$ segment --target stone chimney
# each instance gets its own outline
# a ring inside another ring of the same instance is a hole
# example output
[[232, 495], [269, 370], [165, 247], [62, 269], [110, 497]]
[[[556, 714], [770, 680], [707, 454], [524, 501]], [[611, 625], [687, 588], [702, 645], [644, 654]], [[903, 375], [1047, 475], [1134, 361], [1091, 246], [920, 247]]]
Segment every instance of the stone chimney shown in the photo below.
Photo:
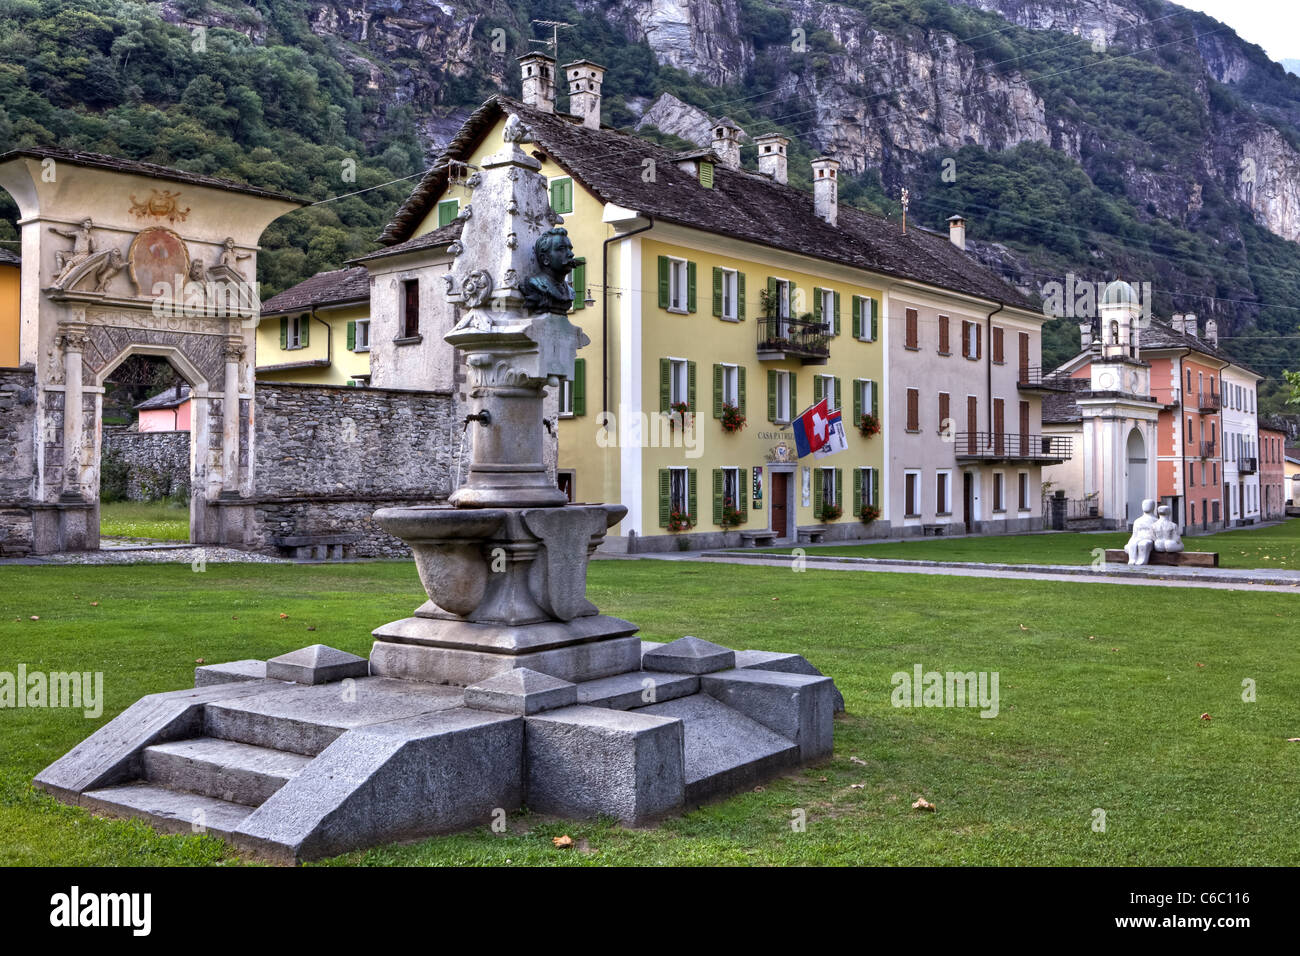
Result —
[[601, 89], [605, 68], [589, 60], [579, 60], [567, 64], [563, 67], [569, 86], [569, 104], [570, 114], [581, 118], [585, 127], [599, 130], [601, 123]]
[[781, 184], [787, 184], [787, 148], [790, 141], [778, 133], [769, 133], [758, 136], [755, 140], [758, 154], [758, 167], [760, 173]]
[[1086, 351], [1090, 349], [1093, 343], [1093, 326], [1091, 320], [1086, 320], [1079, 323], [1080, 335], [1081, 351]]
[[837, 173], [840, 165], [839, 161], [823, 155], [812, 162], [812, 171], [814, 198], [814, 211], [817, 216], [832, 226], [837, 225]]
[[555, 58], [535, 50], [516, 58], [521, 65], [522, 77], [522, 100], [525, 105], [546, 113], [554, 113], [555, 103]]
[[1211, 346], [1218, 347], [1218, 332], [1217, 321], [1213, 319], [1208, 319], [1205, 324], [1205, 339]]
[[949, 225], [950, 233], [950, 241], [960, 249], [965, 250], [966, 246], [966, 219], [960, 215], [952, 215], [947, 221]]
[[713, 126], [711, 148], [724, 166], [734, 169], [740, 168], [740, 138], [742, 131], [740, 127], [730, 119], [724, 116]]
[[1184, 316], [1184, 333], [1195, 338], [1199, 338], [1199, 332], [1197, 322], [1197, 317], [1195, 313], [1186, 313]]
[[1182, 313], [1172, 313], [1170, 321], [1171, 327], [1177, 332], [1182, 332], [1184, 324], [1184, 317]]

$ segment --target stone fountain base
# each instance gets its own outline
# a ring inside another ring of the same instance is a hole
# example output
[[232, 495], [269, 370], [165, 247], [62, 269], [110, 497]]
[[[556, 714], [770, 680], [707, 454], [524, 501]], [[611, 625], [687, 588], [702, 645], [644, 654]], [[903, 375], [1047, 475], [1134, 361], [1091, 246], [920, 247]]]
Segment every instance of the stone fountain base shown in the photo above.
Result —
[[520, 808], [567, 817], [612, 816], [629, 825], [639, 825], [831, 755], [833, 714], [840, 698], [831, 681], [797, 655], [731, 650], [690, 637], [664, 645], [615, 636], [603, 644], [636, 645], [635, 668], [574, 682], [525, 667], [511, 667], [469, 687], [366, 675], [366, 660], [318, 646], [267, 662], [245, 661], [197, 668], [195, 689], [152, 695], [139, 701], [37, 776], [34, 784], [62, 800], [104, 815], [142, 817], [164, 832], [210, 832], [255, 855], [287, 863], [309, 860], [375, 845], [504, 822], [506, 812]]

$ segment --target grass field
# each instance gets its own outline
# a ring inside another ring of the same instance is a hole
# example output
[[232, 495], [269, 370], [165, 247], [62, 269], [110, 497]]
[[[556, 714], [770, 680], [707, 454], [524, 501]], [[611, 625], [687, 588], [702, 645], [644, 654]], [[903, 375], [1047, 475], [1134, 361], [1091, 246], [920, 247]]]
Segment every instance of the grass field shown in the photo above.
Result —
[[[1122, 548], [1129, 538], [1129, 532], [1099, 533], [1056, 532], [1039, 534], [920, 539], [849, 545], [808, 546], [804, 549], [810, 555], [1020, 564], [1086, 565], [1094, 561], [1093, 550], [1099, 548]], [[1199, 536], [1184, 536], [1185, 549], [1191, 551], [1219, 551], [1221, 566], [1227, 568], [1300, 569], [1300, 519], [1290, 519], [1280, 524], [1263, 528], [1248, 528]], [[790, 553], [790, 548], [767, 549], [779, 553]]]
[[101, 536], [106, 537], [116, 537], [185, 542], [189, 540], [189, 513], [188, 504], [165, 501], [136, 502], [128, 501], [101, 504]]
[[[799, 651], [837, 680], [850, 712], [836, 721], [834, 758], [648, 830], [514, 814], [506, 834], [479, 831], [353, 854], [327, 862], [353, 864], [1163, 864], [1300, 864], [1300, 742], [1300, 660], [1293, 635], [1299, 597], [1283, 594], [823, 571], [646, 561], [595, 562], [589, 593], [604, 611], [638, 622], [646, 639], [669, 640], [687, 633], [735, 647]], [[0, 864], [229, 864], [241, 861], [226, 845], [210, 837], [161, 837], [139, 822], [103, 821], [34, 792], [30, 777], [141, 695], [191, 686], [194, 662], [264, 658], [318, 641], [365, 655], [373, 626], [406, 615], [423, 598], [410, 563], [327, 566], [210, 565], [197, 575], [187, 565], [0, 568], [0, 670], [103, 670], [107, 702], [98, 721], [69, 710], [0, 710]], [[973, 709], [891, 707], [891, 675], [917, 664], [928, 670], [996, 671], [1000, 676], [1000, 713], [985, 720]], [[550, 839], [565, 832], [575, 838], [575, 850], [557, 850]], [[1243, 679], [1257, 681], [1257, 702], [1243, 702]], [[938, 808], [934, 814], [910, 809], [922, 795]], [[806, 833], [792, 830], [792, 814], [806, 812]], [[1105, 810], [1106, 832], [1094, 832], [1095, 810]]]

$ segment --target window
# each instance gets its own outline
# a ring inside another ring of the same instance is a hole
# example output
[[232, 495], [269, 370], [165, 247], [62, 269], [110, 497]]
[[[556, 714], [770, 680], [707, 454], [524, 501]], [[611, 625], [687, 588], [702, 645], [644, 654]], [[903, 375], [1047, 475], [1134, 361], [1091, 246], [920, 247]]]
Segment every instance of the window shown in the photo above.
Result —
[[951, 354], [950, 343], [950, 321], [948, 315], [940, 315], [938, 318], [938, 353], [943, 356], [947, 356]]
[[690, 513], [689, 502], [689, 492], [688, 469], [681, 467], [676, 467], [669, 469], [671, 476], [670, 507], [673, 512]]
[[699, 181], [702, 187], [707, 188], [712, 188], [714, 181], [714, 164], [710, 162], [701, 162], [699, 165]]
[[879, 496], [879, 471], [872, 467], [860, 467], [855, 470], [855, 485], [854, 494], [860, 511], [863, 506], [876, 506]]
[[670, 258], [668, 261], [669, 265], [669, 300], [668, 309], [672, 311], [683, 312], [687, 311], [688, 275], [688, 264], [686, 260]]
[[981, 358], [982, 340], [982, 328], [978, 323], [969, 321], [962, 321], [963, 357], [974, 360]]
[[559, 386], [559, 417], [564, 418], [573, 417], [572, 388], [572, 384], [570, 380], [561, 378]]
[[1001, 472], [993, 472], [993, 501], [992, 510], [995, 512], [1005, 512], [1004, 489], [1004, 474]]
[[814, 291], [814, 321], [821, 323], [828, 334], [839, 334], [839, 312], [838, 307], [839, 295], [833, 290], [817, 288]]
[[827, 401], [828, 409], [832, 411], [840, 407], [841, 392], [839, 380], [836, 376], [818, 374], [814, 378], [814, 388], [813, 403], [819, 402], [824, 397]]
[[286, 350], [304, 348], [309, 345], [309, 327], [310, 317], [306, 315], [291, 317], [282, 317], [280, 321], [280, 348]]
[[713, 469], [712, 476], [712, 484], [713, 524], [722, 526], [726, 511], [739, 512], [740, 522], [744, 523], [747, 519], [747, 490], [743, 484], [744, 469], [732, 465]]
[[687, 404], [687, 411], [693, 411], [693, 363], [683, 359], [661, 359], [661, 404], [667, 404], [661, 411], [671, 411], [674, 405]]
[[937, 516], [946, 516], [951, 514], [951, 472], [942, 470], [936, 473], [936, 490], [935, 511]]
[[714, 364], [713, 369], [713, 381], [714, 391], [713, 414], [715, 418], [722, 418], [725, 405], [734, 406], [743, 416], [745, 413], [745, 369], [733, 364]]
[[370, 351], [370, 319], [359, 320], [350, 321], [347, 326], [347, 348], [352, 351], [359, 352]]
[[561, 215], [571, 214], [573, 210], [573, 180], [569, 177], [561, 177], [550, 180], [550, 205], [554, 212]]
[[437, 206], [437, 218], [438, 226], [441, 227], [451, 224], [456, 218], [459, 212], [459, 199], [450, 199], [448, 200], [440, 201]]
[[938, 429], [941, 434], [951, 430], [950, 397], [950, 393], [944, 392], [939, 392], [938, 397]]
[[574, 364], [574, 374], [572, 379], [562, 379], [560, 383], [559, 401], [561, 417], [575, 417], [585, 415], [585, 390], [586, 386], [585, 359], [577, 357]]
[[721, 469], [723, 474], [723, 497], [724, 505], [728, 504], [739, 509], [740, 491], [739, 468], [735, 467], [725, 467]]
[[587, 295], [586, 264], [585, 258], [576, 258], [571, 277], [571, 281], [574, 291], [572, 306], [574, 310], [585, 308]]
[[774, 287], [777, 306], [777, 316], [782, 319], [788, 319], [791, 314], [791, 284], [786, 280], [775, 279], [770, 281], [770, 285]]
[[1193, 431], [1194, 433], [1194, 425], [1192, 417], [1188, 415], [1187, 424], [1187, 441], [1189, 444], [1193, 442], [1194, 438]]
[[852, 297], [853, 316], [853, 336], [860, 340], [869, 342], [877, 340], [877, 333], [878, 304], [875, 299], [867, 297], [856, 296]]
[[816, 495], [815, 510], [820, 512], [823, 508], [840, 506], [839, 485], [838, 477], [839, 469], [831, 467], [818, 468]]
[[919, 518], [919, 493], [920, 471], [904, 471], [904, 504], [905, 518]]
[[410, 339], [419, 336], [419, 319], [420, 307], [419, 284], [418, 279], [403, 280], [401, 288], [402, 292], [401, 308], [402, 312], [402, 337]]
[[909, 388], [906, 392], [906, 430], [909, 432], [917, 432], [920, 430], [919, 421], [919, 389]]
[[1218, 471], [1217, 462], [1212, 462], [1212, 475], [1211, 484], [1218, 484]]
[[1189, 462], [1189, 484], [1193, 486], [1196, 484], [1196, 462]]
[[1018, 473], [1018, 507], [1020, 511], [1031, 511], [1029, 474], [1023, 471]]
[[918, 313], [916, 309], [907, 309], [905, 313], [905, 348], [911, 350], [915, 350], [919, 349]]
[[859, 379], [854, 381], [854, 404], [852, 425], [856, 427], [864, 414], [870, 414], [879, 421], [878, 401], [876, 385], [872, 380]]
[[713, 267], [713, 315], [729, 321], [738, 321], [744, 318], [743, 294], [744, 278], [737, 270]]
[[996, 364], [1004, 364], [1005, 360], [1004, 351], [1004, 329], [995, 325], [992, 329], [992, 362]]
[[777, 423], [786, 423], [792, 420], [796, 412], [796, 376], [788, 371], [768, 370], [768, 420]]

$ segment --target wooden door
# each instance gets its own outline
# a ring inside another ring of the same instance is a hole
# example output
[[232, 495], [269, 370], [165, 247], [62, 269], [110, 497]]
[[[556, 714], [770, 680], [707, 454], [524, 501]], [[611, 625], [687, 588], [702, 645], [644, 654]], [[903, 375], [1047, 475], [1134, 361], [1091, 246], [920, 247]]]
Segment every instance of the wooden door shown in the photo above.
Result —
[[771, 514], [771, 530], [775, 532], [777, 536], [783, 538], [788, 535], [787, 500], [790, 474], [783, 472], [772, 473], [770, 508]]
[[965, 531], [970, 534], [973, 530], [973, 475], [968, 472], [963, 472], [963, 498]]
[[994, 421], [993, 426], [995, 446], [995, 453], [1000, 456], [1005, 454], [1004, 442], [1005, 428], [1004, 399], [996, 397], [993, 401]]
[[1029, 453], [1030, 411], [1029, 404], [1026, 400], [1019, 403], [1019, 431], [1020, 437], [1019, 441], [1021, 457], [1028, 457]]

